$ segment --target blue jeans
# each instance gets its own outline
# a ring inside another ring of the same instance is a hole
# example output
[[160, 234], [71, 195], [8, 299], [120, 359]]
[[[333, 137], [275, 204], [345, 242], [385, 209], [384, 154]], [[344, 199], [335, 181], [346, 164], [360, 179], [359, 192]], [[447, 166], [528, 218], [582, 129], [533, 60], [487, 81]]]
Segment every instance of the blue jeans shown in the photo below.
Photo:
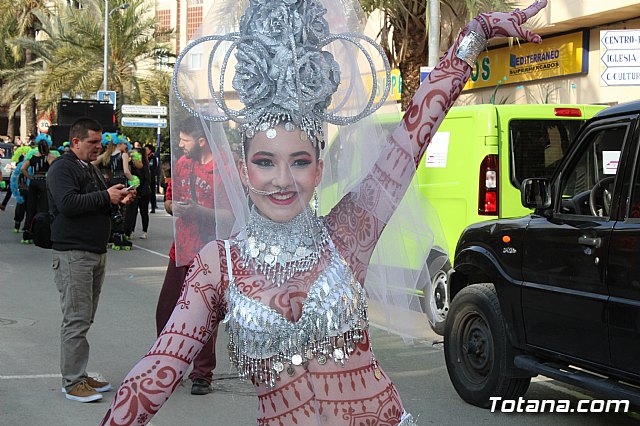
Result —
[[54, 281], [60, 294], [60, 301], [63, 317], [61, 328], [61, 358], [60, 362], [63, 385], [68, 390], [78, 382], [87, 377], [86, 369], [89, 356], [89, 346], [86, 336], [94, 319], [105, 274], [106, 260], [106, 254], [98, 254], [81, 250], [59, 251], [53, 250], [52, 266], [54, 270]]

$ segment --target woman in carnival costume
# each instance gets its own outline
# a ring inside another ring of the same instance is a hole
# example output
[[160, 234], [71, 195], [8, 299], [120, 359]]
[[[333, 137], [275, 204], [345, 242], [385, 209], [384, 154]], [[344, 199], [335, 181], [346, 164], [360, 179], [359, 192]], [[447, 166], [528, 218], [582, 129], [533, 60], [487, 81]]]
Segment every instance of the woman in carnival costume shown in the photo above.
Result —
[[30, 227], [33, 218], [37, 213], [48, 211], [48, 199], [46, 181], [46, 175], [50, 165], [59, 155], [59, 152], [51, 150], [52, 142], [51, 137], [42, 133], [37, 136], [35, 140], [37, 147], [28, 152], [20, 169], [21, 174], [28, 179], [28, 193], [26, 215], [22, 243], [30, 243], [32, 240]]
[[140, 213], [142, 224], [142, 230], [141, 239], [146, 239], [149, 222], [149, 213], [148, 209], [150, 194], [150, 188], [149, 183], [150, 177], [149, 164], [146, 154], [142, 148], [133, 148], [130, 155], [131, 159], [130, 168], [134, 178], [138, 180], [132, 184], [137, 184], [136, 189], [136, 197], [130, 204], [126, 206], [125, 229], [125, 238], [131, 239], [136, 226], [138, 209]]
[[24, 161], [25, 157], [31, 149], [29, 146], [21, 146], [15, 150], [11, 160], [16, 163], [16, 167], [13, 171], [10, 180], [10, 190], [16, 201], [16, 205], [14, 213], [14, 233], [19, 233], [22, 221], [25, 217], [28, 197], [28, 180], [21, 172], [21, 168]]
[[[20, 146], [15, 149], [11, 158], [12, 163], [17, 165], [11, 173], [10, 180], [10, 190], [8, 190], [3, 200], [0, 204], [0, 211], [4, 211], [12, 195], [16, 195], [11, 182], [17, 179], [17, 175], [14, 179], [16, 173], [22, 177], [20, 169], [25, 156], [32, 148], [28, 146]], [[21, 208], [27, 208], [23, 197], [21, 197], [19, 202], [17, 198], [17, 202], [16, 211], [19, 205], [24, 204]], [[21, 221], [24, 216], [24, 212], [22, 212]], [[15, 215], [18, 217], [18, 214]], [[17, 180], [16, 183], [17, 186]], [[19, 229], [19, 223], [18, 226]]]
[[[467, 82], [476, 58], [493, 36], [512, 36], [539, 43], [541, 38], [520, 26], [547, 5], [541, 0], [521, 12], [481, 14], [469, 23], [416, 93], [398, 127], [387, 141], [369, 116], [384, 100], [373, 102], [379, 81], [374, 78], [370, 95], [365, 93], [356, 53], [365, 52], [365, 62], [376, 75], [373, 57], [366, 49], [381, 52], [373, 41], [357, 33], [359, 5], [348, 1], [282, 0], [274, 1], [250, 0], [236, 33], [205, 36], [193, 42], [179, 55], [172, 82], [172, 121], [192, 114], [203, 121], [218, 170], [214, 209], [201, 209], [193, 217], [205, 229], [214, 230], [217, 240], [208, 244], [194, 259], [173, 314], [153, 346], [123, 381], [102, 423], [107, 425], [146, 424], [175, 390], [188, 367], [217, 324], [223, 321], [229, 334], [229, 354], [241, 377], [252, 380], [258, 397], [258, 425], [412, 425], [417, 423], [405, 410], [394, 385], [378, 363], [369, 338], [367, 303], [384, 303], [388, 321], [399, 318], [397, 325], [410, 324], [403, 312], [420, 305], [410, 294], [422, 269], [384, 267], [383, 259], [408, 257], [421, 250], [424, 258], [437, 236], [437, 223], [427, 218], [411, 180], [431, 138]], [[182, 61], [192, 48], [202, 53], [207, 45], [212, 46], [204, 94], [199, 74]], [[233, 110], [226, 101], [224, 82], [233, 49], [237, 51], [233, 86], [243, 106]], [[233, 132], [219, 124], [229, 119], [237, 124], [241, 139], [240, 161], [234, 174]], [[216, 4], [208, 22], [221, 25], [234, 16], [234, 7]], [[319, 156], [325, 141], [326, 122], [343, 126], [331, 143], [330, 152], [340, 154]], [[320, 198], [320, 217], [310, 206], [316, 189]], [[175, 228], [176, 258], [180, 260], [180, 230]]]
[[[131, 174], [130, 163], [130, 157], [127, 151], [131, 147], [125, 136], [115, 133], [108, 133], [103, 135], [103, 142], [106, 142], [105, 151], [101, 154], [92, 163], [103, 170], [107, 169], [111, 179], [107, 180], [108, 186], [122, 184], [126, 187], [133, 185], [134, 180], [139, 179]], [[125, 224], [126, 210], [127, 206], [113, 208], [111, 213], [112, 223], [112, 233], [110, 241], [115, 249], [128, 249], [133, 245], [125, 237]]]

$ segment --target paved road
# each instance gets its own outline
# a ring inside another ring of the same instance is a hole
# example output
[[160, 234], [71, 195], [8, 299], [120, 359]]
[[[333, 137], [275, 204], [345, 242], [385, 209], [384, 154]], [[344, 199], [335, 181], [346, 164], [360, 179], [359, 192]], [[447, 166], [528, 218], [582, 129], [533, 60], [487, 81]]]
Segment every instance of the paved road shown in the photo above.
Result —
[[[114, 393], [106, 393], [104, 401], [86, 404], [66, 400], [60, 391], [59, 358], [59, 326], [61, 318], [57, 292], [52, 280], [49, 251], [19, 244], [19, 235], [12, 233], [13, 199], [5, 212], [0, 212], [0, 426], [96, 425], [105, 413]], [[95, 323], [90, 332], [91, 356], [88, 370], [99, 374], [116, 384], [148, 349], [155, 336], [154, 316], [155, 306], [166, 266], [172, 231], [171, 218], [162, 211], [152, 216], [148, 240], [134, 240], [134, 250], [130, 252], [108, 252], [109, 267]], [[396, 383], [408, 411], [416, 415], [421, 425], [606, 425], [636, 424], [636, 414], [568, 414], [494, 413], [468, 405], [459, 399], [449, 381], [444, 364], [441, 339], [426, 329], [422, 340], [409, 347], [398, 337], [373, 327], [374, 347], [382, 366]], [[221, 332], [218, 340], [219, 362], [214, 379], [215, 393], [197, 398], [189, 394], [190, 383], [180, 386], [151, 423], [156, 426], [229, 425], [255, 425], [256, 397], [250, 385], [237, 379], [226, 357], [227, 336]], [[577, 399], [595, 397], [551, 380], [535, 380], [526, 396], [530, 399], [569, 399], [575, 406]]]

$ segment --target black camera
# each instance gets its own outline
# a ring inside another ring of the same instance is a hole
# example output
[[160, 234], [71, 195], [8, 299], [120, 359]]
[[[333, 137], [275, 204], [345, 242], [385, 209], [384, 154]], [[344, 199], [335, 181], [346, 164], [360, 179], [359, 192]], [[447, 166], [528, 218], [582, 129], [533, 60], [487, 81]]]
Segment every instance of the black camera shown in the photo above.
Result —
[[111, 207], [110, 214], [110, 218], [113, 226], [116, 227], [122, 225], [124, 221], [120, 207], [121, 206], [113, 205]]

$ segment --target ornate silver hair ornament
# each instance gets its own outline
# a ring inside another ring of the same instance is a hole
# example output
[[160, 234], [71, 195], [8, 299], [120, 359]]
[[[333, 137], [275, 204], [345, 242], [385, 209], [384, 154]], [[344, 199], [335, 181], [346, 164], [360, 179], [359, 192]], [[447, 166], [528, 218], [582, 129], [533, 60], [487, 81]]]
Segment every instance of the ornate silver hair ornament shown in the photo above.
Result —
[[[239, 32], [222, 35], [205, 36], [190, 43], [178, 56], [172, 79], [172, 89], [180, 104], [190, 113], [205, 120], [217, 122], [232, 120], [239, 124], [245, 137], [251, 138], [259, 131], [266, 132], [268, 138], [275, 138], [277, 134], [275, 127], [281, 124], [289, 132], [299, 127], [302, 139], [309, 138], [315, 146], [324, 146], [323, 124], [348, 125], [374, 112], [383, 104], [390, 90], [390, 75], [388, 59], [375, 41], [361, 34], [350, 32], [331, 34], [325, 17], [326, 10], [317, 0], [250, 0], [249, 5], [241, 19]], [[339, 66], [331, 53], [322, 49], [334, 41], [353, 44], [364, 54], [369, 64], [373, 80], [371, 93], [367, 103], [359, 113], [349, 116], [338, 115], [327, 110], [341, 81]], [[210, 115], [198, 112], [184, 100], [179, 90], [177, 78], [181, 62], [187, 53], [198, 44], [215, 41], [209, 54], [208, 81], [210, 95], [224, 114]], [[235, 49], [237, 62], [232, 85], [244, 107], [238, 110], [230, 109], [225, 99], [224, 84], [225, 71], [231, 54]], [[374, 103], [379, 84], [373, 59], [365, 48], [364, 43], [371, 45], [379, 52], [383, 60], [386, 74], [386, 80], [381, 99]], [[216, 51], [224, 41], [232, 43], [224, 54], [217, 91], [212, 76], [212, 65]]]

